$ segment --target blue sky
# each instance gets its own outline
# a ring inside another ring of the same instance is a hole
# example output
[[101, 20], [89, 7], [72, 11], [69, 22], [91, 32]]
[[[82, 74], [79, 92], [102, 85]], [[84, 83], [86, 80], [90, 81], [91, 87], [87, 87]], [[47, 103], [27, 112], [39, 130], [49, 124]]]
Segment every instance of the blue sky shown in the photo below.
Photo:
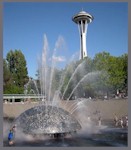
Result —
[[104, 51], [110, 52], [109, 53], [114, 56], [119, 56], [125, 53], [128, 53], [128, 3], [120, 2], [108, 2], [110, 3], [104, 2], [99, 3], [93, 2], [33, 2], [10, 2], [4, 3], [3, 22], [3, 57], [5, 58], [7, 53], [11, 50], [20, 49], [25, 56], [27, 63], [28, 75], [35, 78], [36, 71], [38, 67], [38, 55], [41, 55], [42, 50], [43, 46], [43, 40], [44, 34], [46, 34], [48, 42], [50, 54], [53, 53], [55, 46], [56, 41], [58, 40], [63, 43], [63, 46], [58, 50], [57, 55], [61, 57], [65, 58], [66, 62], [59, 62], [58, 66], [64, 66], [69, 60], [73, 54], [79, 52], [80, 46], [80, 42], [78, 28], [76, 24], [72, 20], [72, 16], [76, 14], [82, 10], [86, 11], [95, 17], [94, 18], [93, 22], [89, 24], [87, 34], [87, 52], [89, 57], [94, 58], [95, 54]]

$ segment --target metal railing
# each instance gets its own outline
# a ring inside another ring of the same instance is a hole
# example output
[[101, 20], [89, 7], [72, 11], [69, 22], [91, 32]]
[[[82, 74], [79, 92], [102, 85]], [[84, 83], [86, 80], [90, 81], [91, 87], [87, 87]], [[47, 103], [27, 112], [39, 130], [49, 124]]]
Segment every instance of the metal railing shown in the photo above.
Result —
[[12, 99], [31, 99], [29, 98], [34, 99], [45, 98], [45, 96], [43, 95], [37, 94], [39, 95], [31, 94], [3, 94], [3, 98], [4, 100], [9, 99], [7, 100]]

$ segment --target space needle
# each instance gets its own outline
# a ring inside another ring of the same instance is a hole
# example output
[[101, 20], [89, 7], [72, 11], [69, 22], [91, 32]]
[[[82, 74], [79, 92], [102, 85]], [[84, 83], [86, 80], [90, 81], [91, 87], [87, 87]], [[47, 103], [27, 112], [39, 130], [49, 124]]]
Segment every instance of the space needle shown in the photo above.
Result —
[[73, 16], [72, 20], [77, 24], [78, 24], [79, 31], [80, 35], [80, 59], [85, 59], [83, 58], [87, 57], [86, 41], [86, 37], [88, 24], [92, 22], [94, 18], [93, 16], [88, 13], [84, 11], [82, 11], [77, 14]]

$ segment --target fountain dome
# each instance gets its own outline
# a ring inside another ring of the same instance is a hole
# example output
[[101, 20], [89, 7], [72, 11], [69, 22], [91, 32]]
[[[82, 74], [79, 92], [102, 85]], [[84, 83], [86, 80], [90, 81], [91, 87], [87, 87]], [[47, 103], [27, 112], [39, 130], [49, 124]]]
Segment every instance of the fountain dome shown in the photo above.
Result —
[[67, 133], [74, 132], [82, 128], [81, 127], [81, 126], [77, 120], [68, 112], [61, 108], [60, 108], [53, 106], [47, 106], [43, 105], [41, 106], [36, 106], [32, 108], [27, 110], [23, 113], [17, 118], [16, 117], [15, 124], [18, 126], [16, 127], [22, 130], [22, 132], [23, 132], [27, 134], [37, 135], [44, 134], [50, 134], [63, 133]]

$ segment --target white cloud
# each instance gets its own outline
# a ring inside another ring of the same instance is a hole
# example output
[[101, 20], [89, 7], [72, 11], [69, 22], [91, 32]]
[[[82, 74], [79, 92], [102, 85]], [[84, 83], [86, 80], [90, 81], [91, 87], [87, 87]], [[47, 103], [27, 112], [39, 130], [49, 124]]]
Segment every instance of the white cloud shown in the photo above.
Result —
[[66, 61], [65, 57], [61, 56], [52, 56], [52, 59], [57, 62], [62, 62]]

